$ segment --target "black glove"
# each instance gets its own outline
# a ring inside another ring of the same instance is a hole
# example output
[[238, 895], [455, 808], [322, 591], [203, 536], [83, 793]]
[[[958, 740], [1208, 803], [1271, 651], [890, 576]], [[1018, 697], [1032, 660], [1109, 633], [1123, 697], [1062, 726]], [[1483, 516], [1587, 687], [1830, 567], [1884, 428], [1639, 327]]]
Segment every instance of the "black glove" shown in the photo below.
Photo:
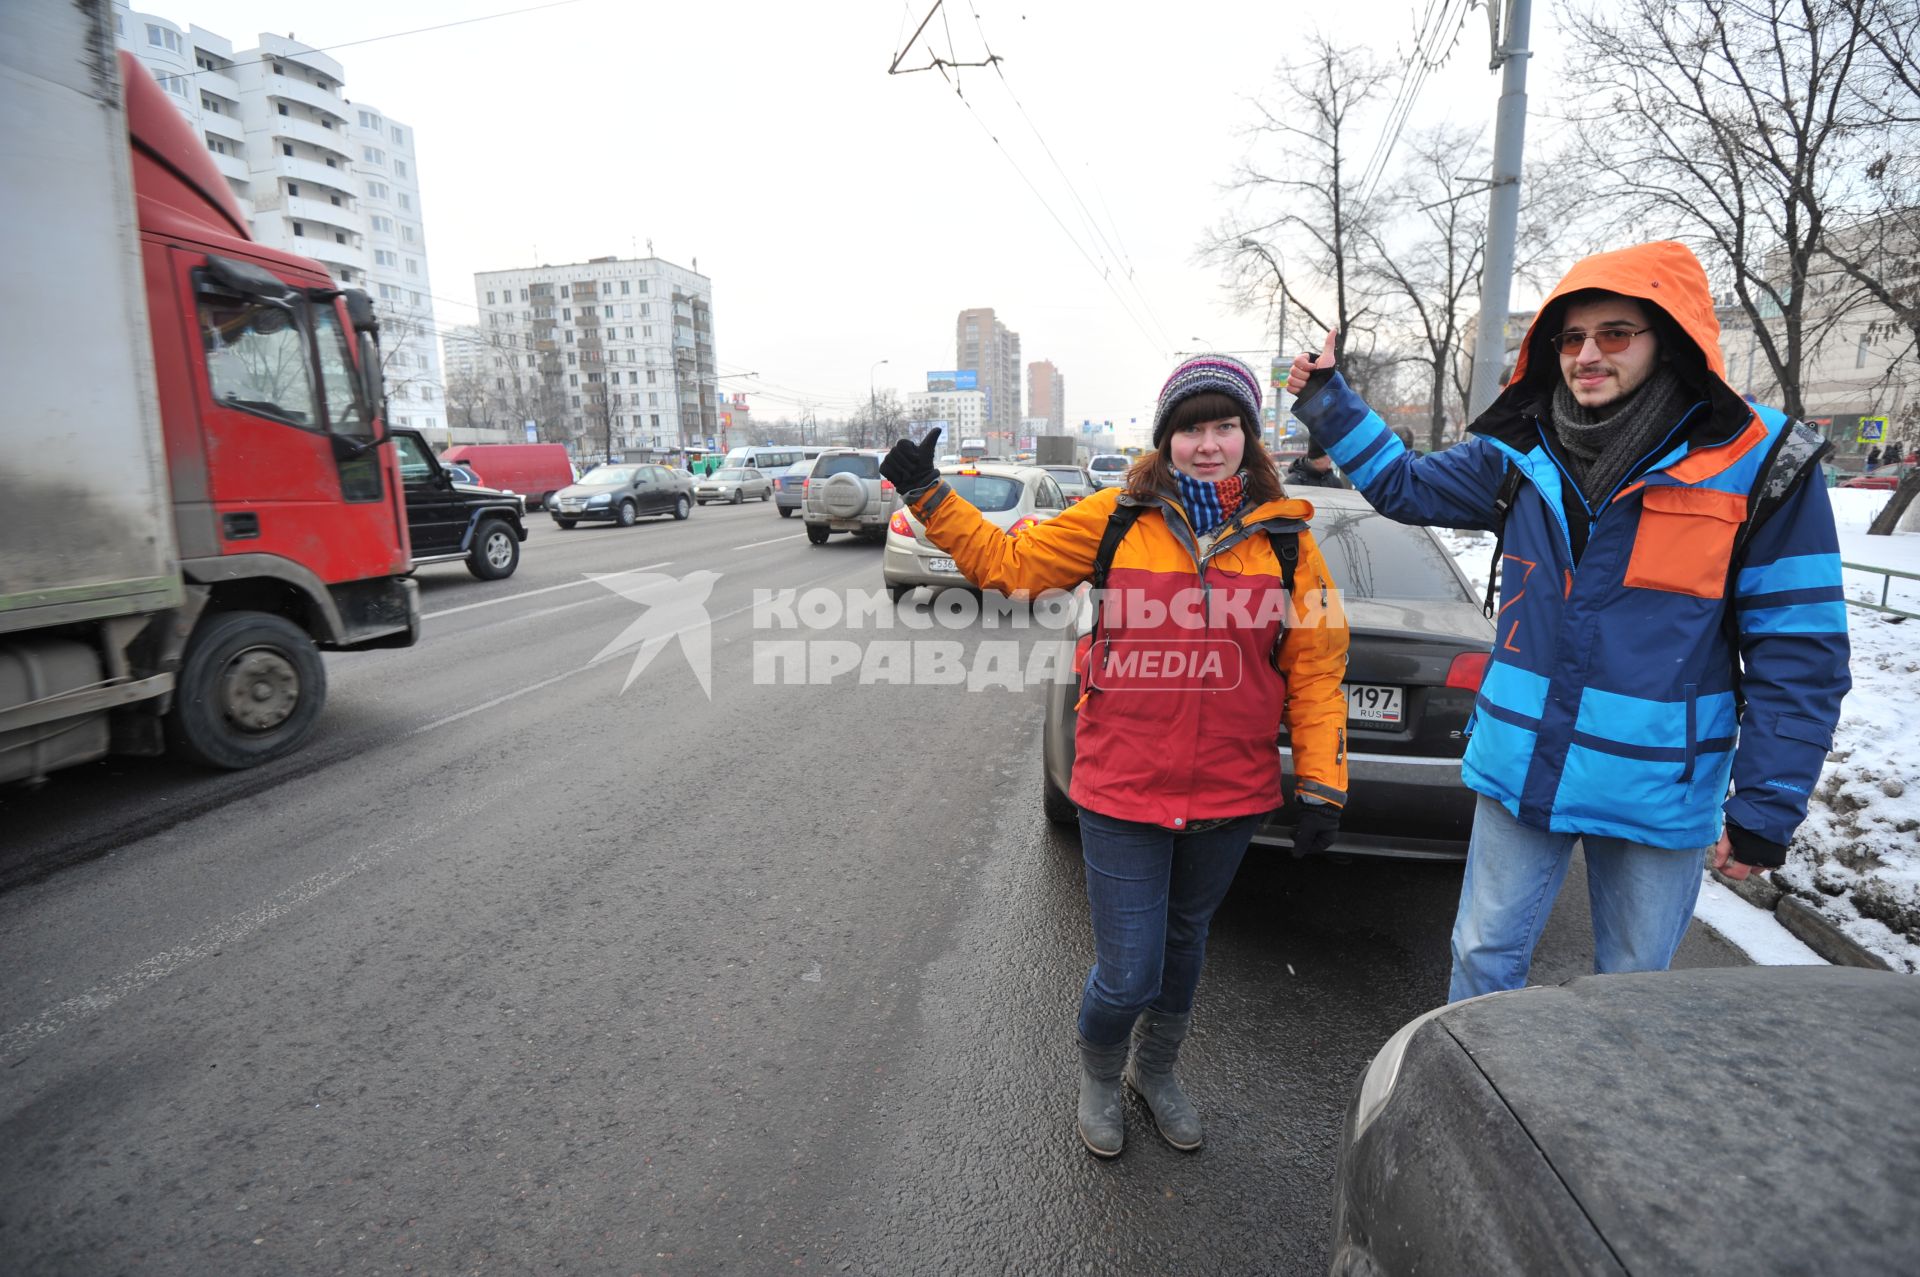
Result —
[[1293, 840], [1294, 855], [1302, 856], [1323, 853], [1331, 847], [1340, 819], [1341, 809], [1331, 804], [1323, 803], [1297, 803]]
[[939, 479], [940, 473], [932, 461], [942, 432], [930, 429], [919, 445], [904, 439], [898, 440], [880, 464], [881, 474], [903, 495], [929, 486]]

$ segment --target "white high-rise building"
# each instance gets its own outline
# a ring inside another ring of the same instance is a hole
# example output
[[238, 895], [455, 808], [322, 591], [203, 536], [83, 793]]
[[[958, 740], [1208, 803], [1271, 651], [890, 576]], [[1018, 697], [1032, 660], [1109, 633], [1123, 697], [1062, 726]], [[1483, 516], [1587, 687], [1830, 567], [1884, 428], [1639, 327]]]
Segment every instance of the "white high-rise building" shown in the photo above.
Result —
[[990, 425], [987, 393], [981, 390], [956, 390], [911, 391], [906, 398], [908, 420], [915, 425], [941, 424], [946, 432], [938, 450], [942, 454], [956, 451], [963, 438], [982, 438], [988, 435]]
[[345, 72], [339, 62], [291, 38], [262, 33], [257, 48], [237, 53], [225, 36], [116, 4], [119, 41], [151, 70], [201, 136], [249, 218], [251, 234], [260, 243], [317, 260], [340, 282], [367, 290], [379, 312], [389, 419], [396, 426], [422, 429], [434, 443], [449, 441], [412, 128], [344, 95]]
[[704, 275], [657, 258], [622, 259], [608, 255], [583, 263], [475, 273], [474, 282], [486, 368], [475, 398], [496, 397], [480, 407], [507, 421], [532, 422], [541, 440], [566, 443], [581, 458], [642, 449], [664, 454], [680, 447], [720, 448], [722, 399], [717, 381], [711, 281]]

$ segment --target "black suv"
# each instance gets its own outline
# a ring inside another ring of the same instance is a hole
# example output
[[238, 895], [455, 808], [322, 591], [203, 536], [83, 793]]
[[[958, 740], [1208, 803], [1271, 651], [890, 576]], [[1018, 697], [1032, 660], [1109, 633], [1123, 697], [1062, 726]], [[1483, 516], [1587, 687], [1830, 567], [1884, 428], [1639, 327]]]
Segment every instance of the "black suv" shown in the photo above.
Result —
[[521, 543], [527, 539], [519, 496], [457, 482], [416, 430], [390, 429], [397, 452], [404, 490], [414, 566], [463, 560], [473, 576], [487, 581], [511, 576], [518, 564]]

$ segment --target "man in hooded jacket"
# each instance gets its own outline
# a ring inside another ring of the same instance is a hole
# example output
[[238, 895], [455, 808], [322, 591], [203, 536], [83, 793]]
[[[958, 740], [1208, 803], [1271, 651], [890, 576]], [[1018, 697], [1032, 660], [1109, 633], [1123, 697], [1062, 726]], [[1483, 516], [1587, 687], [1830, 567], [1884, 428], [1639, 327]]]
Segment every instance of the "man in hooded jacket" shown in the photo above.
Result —
[[1546, 300], [1524, 341], [1512, 381], [1456, 448], [1416, 459], [1336, 372], [1332, 333], [1320, 358], [1297, 357], [1289, 382], [1296, 413], [1376, 509], [1402, 522], [1504, 532], [1496, 640], [1471, 725], [1462, 778], [1480, 797], [1453, 942], [1452, 1000], [1520, 986], [1578, 837], [1585, 851], [1598, 972], [1664, 970], [1685, 933], [1707, 862], [1737, 878], [1781, 863], [1820, 774], [1851, 679], [1836, 532], [1819, 463], [1828, 445], [1772, 408], [1748, 404], [1726, 384], [1717, 321], [1703, 268], [1684, 245], [1664, 241], [1596, 255], [1579, 262]]

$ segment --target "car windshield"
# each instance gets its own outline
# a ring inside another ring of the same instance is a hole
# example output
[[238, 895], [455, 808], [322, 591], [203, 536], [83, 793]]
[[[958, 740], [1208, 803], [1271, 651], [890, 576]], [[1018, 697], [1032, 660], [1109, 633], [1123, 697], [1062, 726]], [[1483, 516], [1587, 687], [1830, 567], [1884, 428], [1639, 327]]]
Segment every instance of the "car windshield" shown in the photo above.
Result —
[[820, 457], [812, 477], [824, 478], [840, 474], [851, 474], [863, 479], [879, 478], [879, 458], [855, 454], [842, 454]]
[[1019, 480], [1001, 476], [963, 473], [947, 476], [947, 480], [954, 493], [984, 512], [1005, 512], [1017, 507], [1024, 484]]
[[1126, 457], [1113, 456], [1115, 457], [1095, 457], [1090, 463], [1089, 468], [1096, 471], [1123, 471], [1127, 469], [1130, 463]]
[[1449, 563], [1447, 554], [1424, 528], [1396, 523], [1370, 510], [1321, 507], [1315, 514], [1312, 533], [1337, 586], [1351, 597], [1435, 601], [1471, 600]]
[[624, 485], [632, 480], [633, 472], [630, 468], [605, 466], [599, 466], [590, 471], [579, 480], [580, 483], [590, 485]]
[[715, 473], [714, 478], [720, 480], [741, 481], [747, 479], [747, 473], [744, 469], [734, 468], [724, 468]]

